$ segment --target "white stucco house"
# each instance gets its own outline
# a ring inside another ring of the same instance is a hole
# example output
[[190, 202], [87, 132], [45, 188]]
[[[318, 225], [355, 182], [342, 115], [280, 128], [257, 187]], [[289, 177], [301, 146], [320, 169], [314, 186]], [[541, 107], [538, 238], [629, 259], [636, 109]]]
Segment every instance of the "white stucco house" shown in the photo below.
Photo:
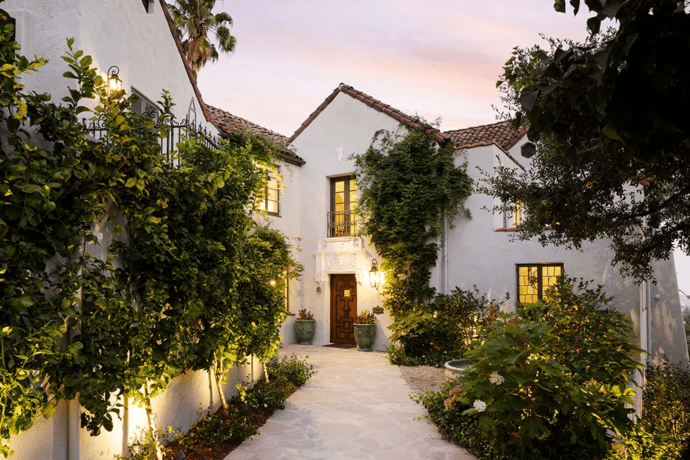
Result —
[[[210, 122], [210, 116], [185, 58], [170, 15], [163, 0], [6, 0], [1, 6], [16, 23], [15, 35], [23, 55], [45, 57], [50, 61], [36, 73], [21, 79], [28, 91], [49, 92], [55, 102], [67, 94], [68, 85], [74, 86], [76, 81], [63, 78], [62, 74], [70, 69], [61, 58], [68, 50], [66, 40], [74, 37], [74, 50], [82, 50], [93, 58], [93, 65], [105, 79], [113, 69], [117, 71], [126, 94], [140, 97], [133, 110], [155, 116], [163, 89], [169, 91], [176, 105], [173, 110], [178, 124], [186, 120], [198, 130], [204, 131], [212, 137], [220, 134]], [[124, 407], [112, 431], [103, 431], [97, 438], [80, 428], [80, 406], [78, 401], [59, 402], [55, 415], [48, 419], [38, 418], [30, 430], [12, 437], [11, 444], [16, 459], [24, 460], [45, 459], [62, 460], [111, 459], [118, 455], [127, 454], [127, 446], [140, 436], [147, 425], [145, 411], [130, 401], [123, 401]], [[152, 400], [155, 422], [161, 429], [170, 426], [186, 431], [196, 421], [198, 409], [218, 408], [220, 400], [207, 372], [187, 372], [173, 380], [166, 391]], [[251, 361], [246, 367], [235, 369], [228, 377], [225, 393], [229, 397], [236, 393], [235, 382], [259, 378], [263, 371], [257, 362]], [[101, 245], [89, 245], [86, 250], [101, 258], [107, 250], [113, 229], [99, 228], [102, 235]]]
[[[358, 234], [354, 212], [359, 192], [353, 178], [356, 168], [350, 154], [366, 152], [375, 132], [381, 129], [396, 131], [417, 123], [413, 118], [350, 86], [341, 83], [289, 138], [280, 137], [280, 142], [300, 157], [305, 163], [293, 166], [284, 181], [280, 196], [280, 213], [270, 216], [273, 226], [299, 240], [299, 260], [305, 266], [302, 278], [291, 282], [289, 306], [292, 313], [304, 308], [312, 311], [317, 321], [315, 344], [353, 344], [352, 322], [357, 312], [366, 309], [370, 311], [382, 304], [381, 291], [370, 286], [369, 273], [373, 260], [381, 261], [374, 247]], [[465, 203], [473, 218], [459, 217], [447, 231], [432, 278], [432, 283], [439, 293], [448, 293], [456, 287], [470, 290], [473, 286], [499, 300], [509, 293], [511, 298], [503, 307], [510, 309], [516, 300], [533, 301], [542, 296], [545, 289], [562, 273], [604, 285], [606, 294], [614, 297], [613, 306], [632, 319], [642, 347], [654, 357], [666, 354], [674, 361], [688, 362], [688, 358], [673, 260], [655, 262], [656, 284], [621, 277], [617, 268], [611, 266], [612, 253], [605, 240], [585, 244], [581, 252], [558, 247], [544, 247], [535, 240], [512, 242], [519, 215], [492, 214], [484, 209], [494, 207], [493, 198], [475, 192]], [[515, 133], [506, 121], [463, 129], [434, 133], [438, 140], [451, 139], [458, 150], [456, 164], [467, 163], [467, 171], [476, 184], [482, 173], [491, 173], [498, 164], [515, 168], [530, 168], [534, 148], [522, 129]], [[375, 349], [382, 350], [389, 341], [391, 318], [384, 312], [377, 315], [378, 322]], [[293, 315], [282, 328], [283, 338], [288, 343], [294, 342]], [[530, 284], [528, 277], [539, 279], [537, 285]]]

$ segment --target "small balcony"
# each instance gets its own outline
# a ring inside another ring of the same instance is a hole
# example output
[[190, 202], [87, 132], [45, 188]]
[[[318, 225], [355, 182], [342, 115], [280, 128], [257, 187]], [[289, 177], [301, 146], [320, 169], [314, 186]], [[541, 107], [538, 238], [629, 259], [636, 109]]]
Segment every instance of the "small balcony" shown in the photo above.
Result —
[[[192, 137], [196, 138], [197, 142], [213, 149], [220, 149], [221, 145], [220, 139], [204, 128], [200, 123], [197, 127], [186, 119], [179, 121], [173, 119], [166, 124], [167, 130], [167, 136], [159, 139], [159, 143], [161, 146], [161, 153], [170, 161], [173, 153], [176, 148], [176, 144], [187, 137]], [[104, 137], [107, 129], [102, 121], [88, 121], [84, 118], [83, 123], [87, 131], [96, 139], [100, 139]], [[144, 114], [154, 121], [154, 130], [158, 131], [159, 127], [158, 117], [158, 113]], [[177, 159], [176, 164], [179, 164], [179, 159]]]
[[356, 236], [357, 230], [356, 219], [356, 215], [354, 211], [339, 211], [335, 212], [327, 212], [327, 220], [328, 226], [327, 233], [328, 237], [339, 237]]

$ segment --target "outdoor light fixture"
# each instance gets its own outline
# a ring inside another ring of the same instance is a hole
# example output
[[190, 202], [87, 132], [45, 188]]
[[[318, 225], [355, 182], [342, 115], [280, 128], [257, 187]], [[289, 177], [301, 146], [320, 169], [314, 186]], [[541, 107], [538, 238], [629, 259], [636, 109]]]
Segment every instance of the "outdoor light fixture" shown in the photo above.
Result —
[[374, 257], [374, 259], [372, 259], [372, 263], [371, 268], [369, 272], [370, 280], [371, 287], [376, 288], [378, 289], [379, 283], [380, 285], [380, 280], [377, 261]]
[[275, 287], [276, 285], [276, 281], [274, 280], [270, 280], [269, 283], [272, 287]]
[[107, 75], [108, 73], [108, 80], [109, 90], [111, 94], [122, 90], [122, 81], [119, 77], [119, 67], [115, 66], [111, 66], [108, 70]]

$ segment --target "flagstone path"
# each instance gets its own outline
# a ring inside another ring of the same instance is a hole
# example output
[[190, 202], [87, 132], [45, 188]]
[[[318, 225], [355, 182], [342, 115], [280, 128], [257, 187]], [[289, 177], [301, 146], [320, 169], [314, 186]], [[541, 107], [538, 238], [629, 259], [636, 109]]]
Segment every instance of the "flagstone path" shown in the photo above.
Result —
[[340, 349], [315, 346], [285, 345], [280, 351], [280, 356], [291, 355], [306, 356], [317, 372], [312, 379], [286, 401], [285, 410], [278, 410], [259, 431], [261, 435], [252, 437], [227, 456], [224, 460], [325, 459], [407, 460], [420, 459], [445, 460], [471, 460], [476, 458], [465, 450], [443, 440], [432, 422], [425, 419], [426, 410], [408, 397], [411, 391], [397, 367], [390, 364], [383, 352], [360, 352], [355, 349]]

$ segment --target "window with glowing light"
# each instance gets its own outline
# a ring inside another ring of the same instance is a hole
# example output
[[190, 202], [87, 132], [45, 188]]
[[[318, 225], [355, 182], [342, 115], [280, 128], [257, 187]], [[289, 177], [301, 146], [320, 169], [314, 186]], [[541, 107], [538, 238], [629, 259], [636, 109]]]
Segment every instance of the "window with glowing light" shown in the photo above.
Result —
[[264, 188], [263, 195], [259, 205], [259, 209], [266, 212], [270, 215], [276, 216], [280, 216], [280, 208], [279, 197], [280, 183], [279, 179], [270, 174]]
[[562, 262], [555, 264], [520, 264], [516, 266], [517, 278], [518, 300], [521, 303], [533, 303], [543, 299], [547, 293], [548, 289], [556, 284], [563, 275], [564, 271]]

